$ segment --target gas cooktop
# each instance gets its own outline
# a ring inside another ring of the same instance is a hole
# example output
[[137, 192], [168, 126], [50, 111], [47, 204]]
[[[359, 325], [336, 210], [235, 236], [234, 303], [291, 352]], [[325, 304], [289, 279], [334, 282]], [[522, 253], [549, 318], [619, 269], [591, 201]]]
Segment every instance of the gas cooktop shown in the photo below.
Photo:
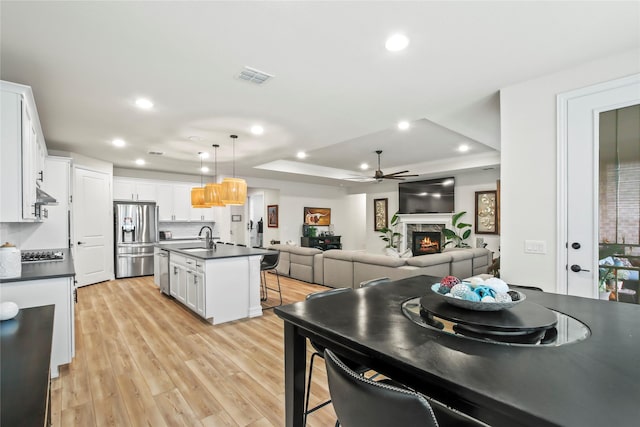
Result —
[[25, 251], [21, 253], [21, 262], [43, 262], [58, 261], [62, 261], [64, 258], [63, 252], [59, 251]]

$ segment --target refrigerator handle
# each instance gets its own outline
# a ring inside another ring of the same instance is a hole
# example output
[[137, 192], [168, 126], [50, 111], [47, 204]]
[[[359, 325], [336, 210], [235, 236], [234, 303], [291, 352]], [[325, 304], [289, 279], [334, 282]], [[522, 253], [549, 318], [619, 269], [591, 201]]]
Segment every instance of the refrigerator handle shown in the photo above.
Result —
[[133, 226], [132, 233], [132, 241], [135, 242], [136, 242], [136, 228], [137, 227]]
[[155, 234], [156, 234], [155, 238], [155, 242], [159, 242], [159, 206], [157, 205], [155, 205]]

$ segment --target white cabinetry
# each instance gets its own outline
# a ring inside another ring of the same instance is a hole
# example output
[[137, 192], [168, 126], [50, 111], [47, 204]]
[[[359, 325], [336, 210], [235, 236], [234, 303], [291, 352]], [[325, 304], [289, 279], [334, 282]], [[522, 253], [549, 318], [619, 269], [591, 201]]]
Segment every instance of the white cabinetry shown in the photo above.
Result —
[[39, 207], [36, 203], [36, 187], [40, 185], [44, 178], [44, 159], [47, 152], [31, 88], [21, 85], [2, 81], [0, 126], [1, 130], [0, 149], [0, 187], [2, 195], [2, 204], [0, 208], [0, 222], [18, 222], [40, 220]]
[[157, 187], [156, 183], [148, 181], [130, 179], [114, 177], [113, 184], [113, 200], [120, 200], [145, 201], [156, 201], [157, 193]]
[[171, 252], [170, 255], [170, 295], [184, 304], [186, 303], [187, 268], [187, 257]]
[[185, 305], [200, 316], [204, 317], [204, 296], [206, 279], [204, 269], [204, 260], [194, 260], [195, 266], [187, 269], [186, 294], [186, 300]]
[[[158, 193], [157, 203], [159, 207], [159, 221], [186, 221], [201, 220], [201, 216], [205, 214], [201, 211], [206, 211], [211, 209], [195, 209], [191, 207], [191, 190], [192, 186], [188, 184], [182, 184], [168, 183], [157, 185], [157, 195]], [[197, 214], [191, 212], [198, 211]]]
[[74, 355], [75, 342], [74, 337], [74, 310], [73, 301], [74, 293], [73, 276], [67, 277], [26, 281], [7, 282], [0, 284], [1, 293], [3, 301], [15, 301], [20, 308], [26, 308], [44, 305], [55, 305], [54, 325], [51, 360], [51, 377], [57, 377], [59, 373], [57, 366], [70, 363]]

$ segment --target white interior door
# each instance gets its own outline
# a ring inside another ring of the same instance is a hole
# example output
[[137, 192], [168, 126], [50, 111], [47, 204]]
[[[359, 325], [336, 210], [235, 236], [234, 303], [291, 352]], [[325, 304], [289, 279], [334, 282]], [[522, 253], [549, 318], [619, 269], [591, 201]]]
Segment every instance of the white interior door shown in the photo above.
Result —
[[559, 165], [560, 197], [559, 206], [558, 291], [572, 295], [594, 298], [598, 298], [598, 231], [599, 119], [600, 113], [640, 103], [640, 74], [630, 77], [582, 89], [561, 95], [558, 100], [559, 118]]
[[74, 263], [78, 287], [113, 279], [113, 258], [112, 241], [113, 217], [110, 190], [110, 175], [103, 172], [74, 167], [74, 198], [73, 202], [74, 226]]

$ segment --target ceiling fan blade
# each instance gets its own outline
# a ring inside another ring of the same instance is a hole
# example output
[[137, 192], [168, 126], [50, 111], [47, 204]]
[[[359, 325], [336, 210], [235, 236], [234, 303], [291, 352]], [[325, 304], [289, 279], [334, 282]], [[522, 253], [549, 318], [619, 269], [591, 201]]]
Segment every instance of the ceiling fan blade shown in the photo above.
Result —
[[420, 175], [414, 174], [400, 175], [394, 174], [390, 174], [397, 177], [415, 177]]
[[408, 170], [403, 170], [405, 171], [400, 171], [387, 174], [385, 175], [394, 175], [403, 174], [409, 172]]
[[400, 180], [404, 180], [404, 178], [402, 177], [394, 176], [390, 175], [386, 175], [381, 178], [386, 179], [391, 179]]

